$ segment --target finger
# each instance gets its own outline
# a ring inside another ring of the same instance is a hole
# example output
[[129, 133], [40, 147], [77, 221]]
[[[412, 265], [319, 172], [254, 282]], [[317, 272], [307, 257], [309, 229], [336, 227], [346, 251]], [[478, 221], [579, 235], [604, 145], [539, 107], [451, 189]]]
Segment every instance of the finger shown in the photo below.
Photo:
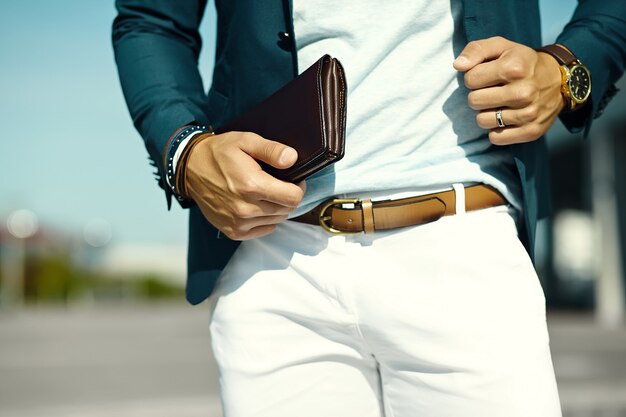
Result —
[[504, 84], [508, 81], [505, 77], [504, 71], [502, 70], [500, 61], [490, 61], [479, 64], [475, 66], [465, 73], [464, 78], [465, 85], [470, 89], [473, 90]]
[[466, 72], [464, 79], [466, 86], [473, 90], [499, 85], [512, 83], [516, 81], [522, 80], [532, 74], [533, 66], [533, 55], [528, 54], [537, 54], [528, 48], [513, 44], [517, 47], [511, 47], [508, 51], [506, 55], [502, 55], [499, 59], [478, 64]]
[[300, 202], [304, 195], [304, 191], [302, 187], [298, 185], [277, 179], [263, 171], [258, 171], [251, 173], [254, 177], [246, 184], [251, 184], [248, 189], [244, 189], [243, 194], [251, 199], [262, 200], [288, 207], [295, 208]]
[[288, 215], [277, 215], [273, 216], [258, 217], [250, 220], [251, 221], [246, 222], [244, 227], [249, 231], [255, 228], [260, 227], [267, 225], [275, 225], [283, 222], [288, 219]]
[[[485, 111], [479, 112], [476, 116], [476, 121], [479, 127], [490, 130], [499, 128], [495, 109], [490, 109]], [[505, 126], [505, 127], [516, 126], [517, 124], [512, 117], [513, 110], [507, 109], [502, 109], [502, 120]]]
[[527, 124], [519, 126], [500, 128], [494, 129], [490, 131], [489, 136], [490, 141], [495, 145], [506, 145], [529, 142], [537, 139], [545, 133], [545, 129], [539, 125], [534, 123], [532, 124]]
[[264, 236], [268, 235], [274, 232], [276, 228], [276, 225], [266, 225], [264, 226], [260, 226], [253, 229], [248, 232], [246, 240], [253, 239]]
[[276, 229], [276, 223], [271, 225], [265, 225], [256, 227], [248, 231], [239, 233], [226, 230], [221, 231], [232, 240], [241, 241], [250, 240], [267, 235], [271, 233]]
[[[502, 120], [506, 127], [515, 126], [520, 126], [534, 122], [539, 118], [538, 110], [533, 106], [521, 109], [502, 108]], [[490, 109], [480, 112], [476, 115], [476, 119], [478, 126], [484, 129], [495, 129], [499, 127], [497, 122], [496, 113], [496, 109]]]
[[490, 87], [472, 91], [468, 95], [468, 105], [475, 110], [482, 110], [501, 107], [521, 108], [529, 106], [536, 102], [539, 96], [539, 90], [531, 83], [520, 83], [509, 84], [502, 86]]
[[295, 184], [302, 189], [303, 195], [306, 191], [307, 185], [305, 180], [301, 180], [298, 184]]
[[453, 64], [454, 68], [460, 71], [467, 71], [480, 63], [498, 58], [501, 54], [514, 43], [502, 37], [494, 37], [490, 38], [469, 42], [454, 62]]
[[288, 216], [286, 215], [279, 216], [261, 217], [247, 220], [239, 221], [235, 227], [225, 228], [224, 232], [232, 239], [237, 240], [247, 240], [272, 232], [276, 225], [286, 220]]
[[291, 213], [296, 207], [289, 207], [282, 205], [261, 200], [256, 200], [252, 202], [247, 202], [241, 201], [236, 203], [231, 206], [231, 210], [236, 217], [242, 219], [250, 219], [260, 217], [266, 217], [278, 215], [282, 215], [285, 216]]
[[279, 142], [266, 139], [258, 135], [248, 132], [244, 137], [241, 143], [241, 149], [253, 158], [264, 162], [276, 168], [283, 169], [291, 166], [297, 161], [297, 154], [296, 150]]

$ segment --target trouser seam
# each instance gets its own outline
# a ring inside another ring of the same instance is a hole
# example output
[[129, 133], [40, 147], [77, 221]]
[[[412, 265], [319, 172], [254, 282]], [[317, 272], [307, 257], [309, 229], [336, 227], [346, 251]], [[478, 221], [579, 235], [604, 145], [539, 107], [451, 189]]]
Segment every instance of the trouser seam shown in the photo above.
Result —
[[[384, 417], [396, 417], [394, 412], [390, 401], [386, 394], [387, 391], [385, 385], [385, 381], [382, 374], [381, 369], [384, 365], [373, 355], [376, 361], [377, 365], [377, 369], [379, 377], [380, 383], [380, 399], [383, 406], [383, 411]], [[389, 415], [387, 415], [387, 410], [389, 410]]]

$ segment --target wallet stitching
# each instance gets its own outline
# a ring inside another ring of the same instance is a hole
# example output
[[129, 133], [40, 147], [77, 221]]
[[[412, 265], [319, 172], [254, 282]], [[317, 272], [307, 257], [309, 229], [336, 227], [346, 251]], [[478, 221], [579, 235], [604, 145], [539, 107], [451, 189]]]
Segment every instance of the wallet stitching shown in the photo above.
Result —
[[[344, 99], [344, 90], [346, 90], [343, 75], [343, 71], [339, 71], [339, 78], [341, 83], [340, 98], [340, 109], [341, 113], [340, 118], [341, 119], [340, 124], [340, 133], [344, 132], [344, 123], [345, 119], [344, 114], [345, 116]], [[341, 151], [343, 152], [343, 148]]]
[[[323, 102], [321, 90], [321, 85], [322, 81], [320, 75], [323, 62], [323, 59], [318, 62], [317, 74], [316, 78], [317, 82], [318, 98], [319, 110], [320, 126], [323, 126], [324, 122], [323, 117]], [[323, 127], [321, 132], [324, 138], [324, 146], [327, 146], [325, 134], [325, 130]]]

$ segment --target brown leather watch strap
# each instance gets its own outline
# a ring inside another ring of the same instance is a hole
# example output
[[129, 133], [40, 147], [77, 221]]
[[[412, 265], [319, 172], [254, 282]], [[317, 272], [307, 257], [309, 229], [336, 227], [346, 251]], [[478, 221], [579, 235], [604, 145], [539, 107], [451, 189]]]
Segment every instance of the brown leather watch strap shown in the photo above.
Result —
[[[455, 214], [456, 198], [454, 190], [395, 200], [374, 201], [366, 200], [360, 201], [349, 207], [338, 205], [333, 205], [321, 213], [322, 209], [328, 204], [323, 204], [308, 212], [291, 220], [309, 224], [320, 225], [320, 214], [328, 216], [327, 224], [338, 231], [348, 233], [377, 231], [422, 224], [437, 220], [443, 216]], [[465, 188], [466, 211], [471, 211], [506, 204], [506, 199], [492, 187], [482, 184]]]
[[536, 50], [538, 51], [545, 52], [551, 55], [562, 65], [569, 65], [575, 62], [577, 62], [577, 58], [569, 51], [565, 48], [559, 45], [555, 44], [547, 45]]

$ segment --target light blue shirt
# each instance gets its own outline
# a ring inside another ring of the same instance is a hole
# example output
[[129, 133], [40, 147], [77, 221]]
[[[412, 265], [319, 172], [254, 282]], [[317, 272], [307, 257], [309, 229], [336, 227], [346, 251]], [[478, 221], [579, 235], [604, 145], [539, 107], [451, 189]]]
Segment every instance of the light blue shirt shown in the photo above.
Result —
[[349, 1], [319, 0], [294, 0], [294, 26], [300, 73], [326, 53], [340, 60], [345, 69], [348, 88], [346, 151], [342, 160], [307, 179], [307, 191], [294, 216], [304, 213], [331, 196], [360, 196], [365, 198], [401, 192], [425, 193], [434, 190], [448, 189], [454, 183], [486, 183], [496, 188], [518, 209], [521, 205], [521, 187], [509, 148], [494, 146], [489, 142], [486, 131], [478, 127], [475, 120], [476, 112], [467, 105], [467, 91], [462, 76], [452, 66], [452, 62], [467, 42], [462, 27], [462, 6], [460, 0], [405, 0], [390, 2], [374, 0]]

